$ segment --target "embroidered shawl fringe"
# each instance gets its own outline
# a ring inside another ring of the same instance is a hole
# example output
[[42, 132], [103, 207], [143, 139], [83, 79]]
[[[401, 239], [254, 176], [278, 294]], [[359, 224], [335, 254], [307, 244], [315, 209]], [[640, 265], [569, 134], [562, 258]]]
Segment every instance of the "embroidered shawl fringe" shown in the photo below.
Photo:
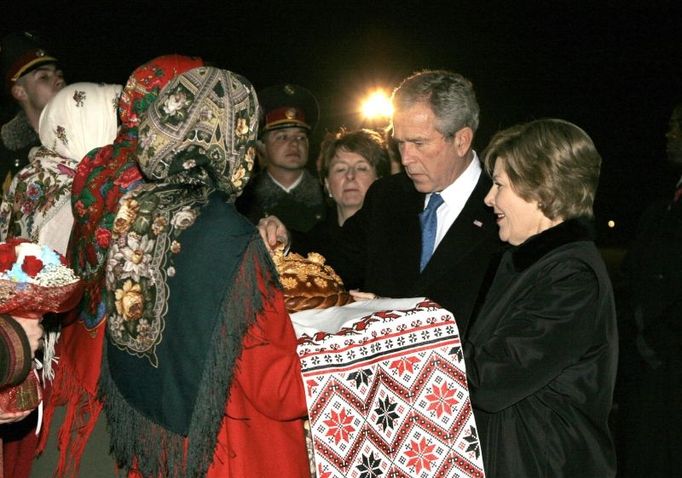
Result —
[[[198, 398], [191, 421], [188, 436], [183, 437], [159, 426], [128, 405], [111, 378], [105, 356], [103, 360], [100, 382], [100, 396], [103, 400], [112, 438], [111, 445], [114, 455], [122, 468], [130, 469], [134, 464], [145, 477], [195, 478], [205, 476], [213, 460], [218, 432], [221, 426], [232, 380], [242, 348], [242, 339], [249, 327], [255, 323], [256, 316], [263, 310], [263, 306], [279, 283], [273, 263], [259, 235], [255, 234], [249, 241], [241, 261], [232, 278], [221, 306], [222, 316], [216, 326], [199, 390]], [[259, 274], [262, 278], [267, 296], [257, 287]]]

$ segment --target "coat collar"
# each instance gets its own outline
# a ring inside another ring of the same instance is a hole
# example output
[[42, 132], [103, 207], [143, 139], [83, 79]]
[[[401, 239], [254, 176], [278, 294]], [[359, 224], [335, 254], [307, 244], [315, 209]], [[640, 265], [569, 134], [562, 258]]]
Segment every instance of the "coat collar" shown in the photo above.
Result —
[[39, 144], [39, 140], [37, 134], [30, 124], [23, 110], [20, 110], [15, 117], [2, 126], [0, 130], [0, 137], [7, 148], [12, 151], [17, 151], [31, 145]]
[[569, 219], [528, 239], [522, 244], [511, 251], [514, 268], [518, 272], [522, 272], [539, 260], [548, 253], [566, 244], [579, 241], [593, 240], [593, 228], [591, 222], [583, 218], [578, 219]]

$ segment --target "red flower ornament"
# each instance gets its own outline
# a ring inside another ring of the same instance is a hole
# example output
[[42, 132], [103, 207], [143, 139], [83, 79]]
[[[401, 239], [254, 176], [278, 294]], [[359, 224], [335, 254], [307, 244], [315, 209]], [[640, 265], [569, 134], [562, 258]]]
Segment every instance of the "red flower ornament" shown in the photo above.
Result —
[[97, 229], [95, 234], [97, 243], [101, 248], [108, 248], [110, 243], [111, 237], [111, 232], [107, 229], [101, 227]]
[[26, 256], [22, 264], [22, 269], [25, 273], [31, 277], [35, 277], [43, 268], [43, 262], [35, 256]]

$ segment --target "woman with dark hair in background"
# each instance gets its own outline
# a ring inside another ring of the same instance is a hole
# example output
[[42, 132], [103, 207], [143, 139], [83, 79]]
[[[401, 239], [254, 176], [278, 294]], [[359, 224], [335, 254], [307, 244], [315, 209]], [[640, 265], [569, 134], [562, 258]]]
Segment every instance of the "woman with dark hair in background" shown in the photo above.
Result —
[[473, 322], [465, 346], [468, 379], [473, 407], [479, 430], [486, 474], [490, 477], [607, 477], [615, 475], [616, 465], [614, 448], [607, 422], [611, 407], [617, 364], [618, 342], [613, 294], [607, 271], [590, 233], [593, 202], [598, 182], [601, 159], [588, 135], [578, 127], [565, 121], [551, 119], [534, 121], [499, 132], [493, 138], [485, 154], [485, 165], [493, 180], [493, 185], [485, 200], [497, 216], [500, 238], [512, 246], [504, 255], [482, 309]]
[[383, 136], [377, 132], [369, 129], [349, 130], [342, 128], [334, 133], [328, 133], [321, 145], [319, 158], [320, 176], [323, 181], [325, 190], [332, 203], [328, 209], [325, 220], [318, 224], [306, 234], [296, 234], [291, 248], [298, 252], [308, 252], [315, 244], [328, 244], [339, 231], [344, 222], [362, 207], [365, 195], [371, 184], [379, 178], [390, 174], [390, 164], [386, 142]]

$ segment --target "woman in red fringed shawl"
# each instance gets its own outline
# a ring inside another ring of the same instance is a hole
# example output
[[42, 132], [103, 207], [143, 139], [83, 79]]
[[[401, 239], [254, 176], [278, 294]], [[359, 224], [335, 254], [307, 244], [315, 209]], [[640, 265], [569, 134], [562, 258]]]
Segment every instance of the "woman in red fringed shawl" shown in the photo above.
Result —
[[57, 352], [60, 359], [50, 397], [46, 404], [44, 429], [39, 449], [45, 448], [48, 435], [50, 420], [56, 407], [66, 405], [66, 416], [59, 435], [59, 461], [55, 472], [56, 476], [77, 476], [81, 457], [98, 418], [102, 405], [96, 398], [96, 388], [99, 377], [104, 335], [105, 310], [104, 305], [104, 263], [109, 246], [114, 217], [118, 210], [120, 197], [142, 182], [142, 175], [132, 155], [136, 147], [140, 118], [165, 85], [179, 74], [203, 64], [201, 59], [177, 55], [160, 56], [136, 69], [128, 80], [119, 100], [120, 130], [113, 144], [94, 150], [79, 163], [73, 184], [72, 203], [75, 221], [68, 252], [71, 265], [87, 284], [77, 319], [63, 329]]
[[244, 77], [218, 68], [199, 67], [176, 77], [161, 93], [139, 125], [140, 139], [136, 156], [147, 182], [124, 196], [115, 221], [107, 263], [107, 336], [100, 385], [114, 456], [131, 477], [265, 477], [296, 478], [310, 476], [302, 420], [307, 411], [294, 331], [288, 316], [274, 265], [255, 227], [235, 210], [234, 201], [249, 179], [253, 166], [258, 125], [258, 102], [253, 88]]

